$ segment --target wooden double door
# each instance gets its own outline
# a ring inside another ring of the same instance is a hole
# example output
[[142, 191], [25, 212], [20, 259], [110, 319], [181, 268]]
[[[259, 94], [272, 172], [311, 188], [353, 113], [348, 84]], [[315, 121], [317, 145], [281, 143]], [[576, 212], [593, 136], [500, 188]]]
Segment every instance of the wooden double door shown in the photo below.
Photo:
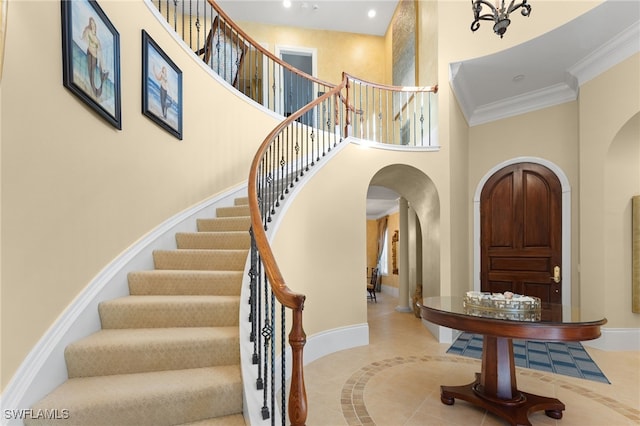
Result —
[[489, 292], [501, 292], [510, 291], [517, 294], [539, 297], [543, 302], [562, 303], [562, 246], [562, 193], [560, 181], [552, 171], [542, 165], [534, 163], [518, 163], [501, 169], [488, 179], [482, 191], [480, 203], [481, 223], [481, 290]]

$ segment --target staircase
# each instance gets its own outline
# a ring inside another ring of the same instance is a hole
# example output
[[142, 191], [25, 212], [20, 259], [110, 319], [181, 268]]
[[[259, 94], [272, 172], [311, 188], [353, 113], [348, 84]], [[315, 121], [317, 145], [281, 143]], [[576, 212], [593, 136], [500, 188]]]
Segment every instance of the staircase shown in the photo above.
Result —
[[32, 407], [33, 418], [25, 421], [26, 425], [136, 426], [187, 425], [205, 425], [244, 426], [239, 344], [239, 300], [244, 268], [250, 245], [248, 199], [237, 199], [234, 206], [216, 209], [216, 218], [197, 220], [198, 232], [176, 234], [177, 249], [153, 252], [155, 270], [131, 272], [128, 276], [130, 295], [101, 303], [99, 308], [102, 330], [67, 346], [65, 356], [69, 379]]

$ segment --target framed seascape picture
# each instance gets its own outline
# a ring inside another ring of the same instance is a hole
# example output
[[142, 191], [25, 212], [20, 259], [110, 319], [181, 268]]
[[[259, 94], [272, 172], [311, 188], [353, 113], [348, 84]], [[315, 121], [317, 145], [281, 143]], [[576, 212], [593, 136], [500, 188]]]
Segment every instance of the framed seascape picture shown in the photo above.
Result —
[[112, 125], [118, 129], [122, 129], [121, 118], [121, 98], [119, 48], [119, 34], [97, 2], [93, 0], [61, 0], [62, 26], [63, 66], [63, 85]]
[[182, 72], [149, 35], [146, 31], [142, 30], [142, 113], [148, 117], [177, 138], [182, 140]]

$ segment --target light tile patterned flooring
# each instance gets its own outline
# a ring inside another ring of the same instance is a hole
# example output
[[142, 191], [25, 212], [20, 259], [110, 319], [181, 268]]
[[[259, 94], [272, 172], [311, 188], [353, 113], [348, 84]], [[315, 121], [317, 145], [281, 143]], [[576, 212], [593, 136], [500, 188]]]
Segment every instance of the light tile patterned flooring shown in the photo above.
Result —
[[[338, 352], [315, 361], [304, 368], [309, 408], [307, 426], [367, 425], [392, 426], [504, 425], [508, 422], [458, 399], [452, 407], [440, 403], [439, 388], [441, 384], [453, 385], [469, 383], [480, 369], [480, 361], [446, 354], [449, 344], [439, 344], [413, 314], [396, 312], [397, 299], [379, 292], [377, 305], [368, 301], [368, 317], [370, 332], [370, 345]], [[610, 352], [593, 349], [585, 345], [590, 355], [612, 383], [611, 385], [526, 369], [516, 368], [518, 387], [525, 391], [558, 398], [567, 406], [560, 421], [548, 418], [543, 411], [530, 414], [529, 419], [533, 425], [581, 426], [623, 426], [640, 425], [640, 352]]]

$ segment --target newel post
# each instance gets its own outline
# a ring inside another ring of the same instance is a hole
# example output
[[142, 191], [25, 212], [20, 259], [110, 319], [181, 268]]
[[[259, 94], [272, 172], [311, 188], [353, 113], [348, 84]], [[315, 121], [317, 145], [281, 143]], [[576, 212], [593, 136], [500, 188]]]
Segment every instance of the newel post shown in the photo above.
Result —
[[304, 381], [303, 360], [303, 348], [306, 342], [306, 336], [302, 326], [302, 316], [303, 304], [297, 308], [292, 310], [292, 328], [289, 337], [289, 341], [292, 352], [292, 370], [290, 391], [288, 409], [289, 419], [292, 426], [305, 426], [307, 415], [307, 401], [306, 390]]

